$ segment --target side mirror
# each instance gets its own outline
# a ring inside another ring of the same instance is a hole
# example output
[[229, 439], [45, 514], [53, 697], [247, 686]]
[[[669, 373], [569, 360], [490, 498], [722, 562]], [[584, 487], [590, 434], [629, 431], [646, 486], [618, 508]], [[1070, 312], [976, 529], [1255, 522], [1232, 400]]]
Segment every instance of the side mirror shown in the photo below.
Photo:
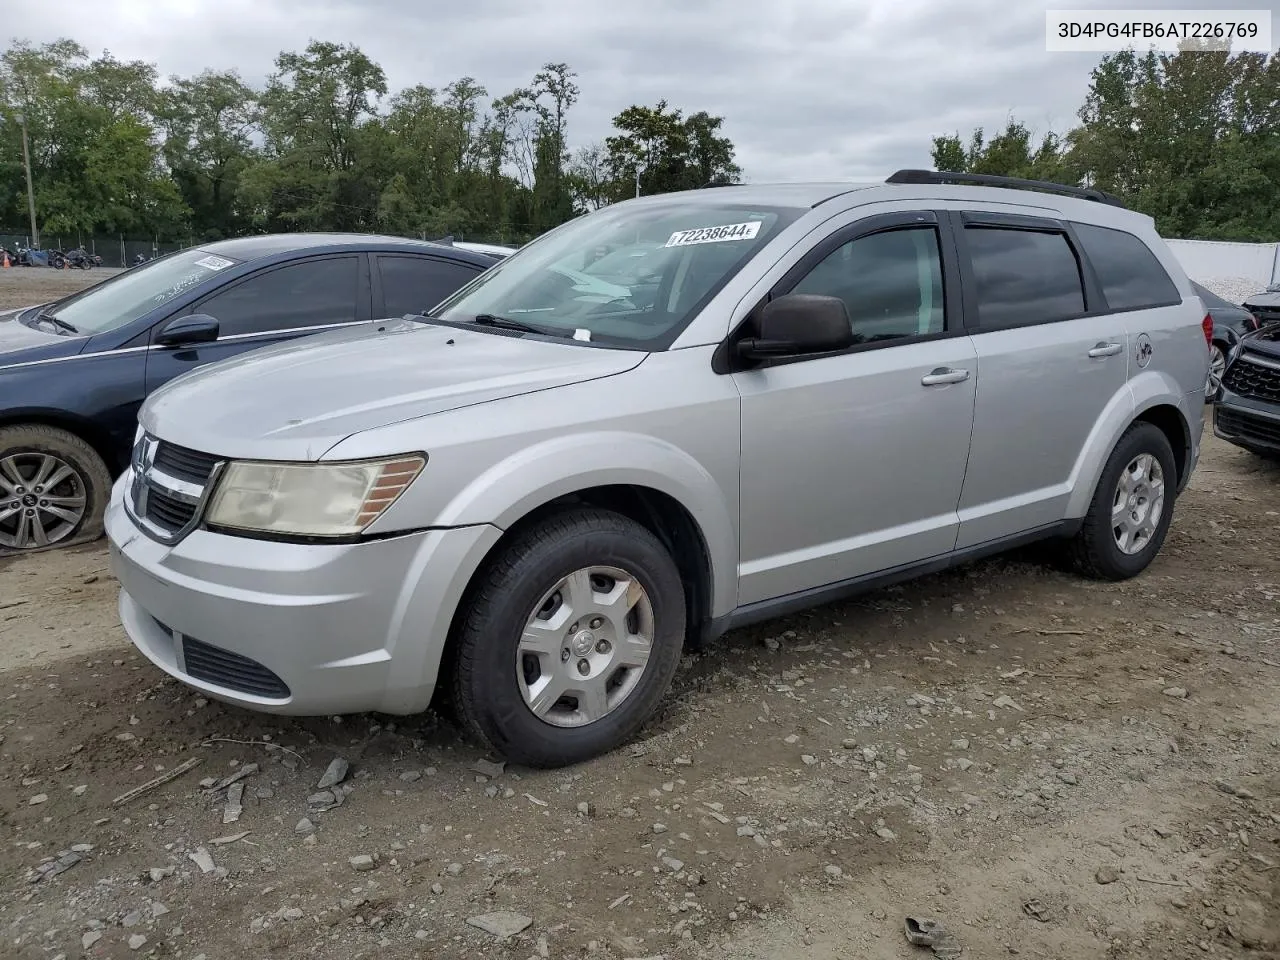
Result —
[[214, 317], [203, 314], [192, 314], [171, 320], [160, 330], [156, 337], [156, 343], [165, 346], [176, 346], [217, 341], [219, 334], [219, 321]]
[[843, 301], [836, 297], [802, 294], [787, 294], [770, 302], [762, 309], [759, 320], [759, 337], [744, 339], [737, 344], [737, 352], [740, 358], [754, 361], [782, 357], [837, 351], [851, 347], [855, 341], [848, 312]]

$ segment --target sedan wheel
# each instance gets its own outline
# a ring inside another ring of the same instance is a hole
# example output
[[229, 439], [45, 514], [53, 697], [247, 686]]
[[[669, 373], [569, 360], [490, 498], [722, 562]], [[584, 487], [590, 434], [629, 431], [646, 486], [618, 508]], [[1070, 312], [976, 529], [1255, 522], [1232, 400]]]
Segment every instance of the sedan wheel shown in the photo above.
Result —
[[57, 427], [41, 424], [22, 424], [0, 428], [0, 556], [34, 552], [96, 539], [103, 534], [104, 512], [111, 488], [111, 475], [99, 454], [83, 439]]
[[0, 546], [23, 550], [45, 547], [58, 543], [73, 534], [82, 523], [88, 503], [88, 493], [85, 479], [73, 466], [56, 456], [39, 452], [12, 452], [0, 459]]

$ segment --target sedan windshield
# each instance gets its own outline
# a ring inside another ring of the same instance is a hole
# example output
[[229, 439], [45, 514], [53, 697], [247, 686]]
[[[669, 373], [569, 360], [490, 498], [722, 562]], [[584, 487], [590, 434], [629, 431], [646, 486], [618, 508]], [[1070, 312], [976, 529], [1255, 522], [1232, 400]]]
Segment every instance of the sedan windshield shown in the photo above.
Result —
[[800, 216], [802, 208], [755, 208], [743, 204], [694, 202], [677, 194], [664, 202], [609, 207], [577, 219], [541, 237], [505, 261], [491, 268], [432, 312], [433, 318], [453, 322], [478, 322], [490, 329], [518, 330], [644, 350], [664, 350], [732, 276], [777, 233]]
[[202, 283], [220, 271], [235, 265], [237, 261], [192, 248], [131, 269], [85, 291], [52, 305], [45, 311], [69, 331], [85, 334], [109, 332], [133, 321], [179, 296], [185, 291]]

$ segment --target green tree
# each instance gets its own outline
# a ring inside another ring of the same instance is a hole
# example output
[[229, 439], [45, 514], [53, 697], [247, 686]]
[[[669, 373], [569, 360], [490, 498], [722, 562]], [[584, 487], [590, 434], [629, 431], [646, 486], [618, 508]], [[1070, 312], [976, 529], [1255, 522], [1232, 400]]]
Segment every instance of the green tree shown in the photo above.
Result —
[[634, 105], [625, 109], [612, 122], [618, 133], [605, 139], [606, 165], [610, 174], [612, 199], [622, 199], [635, 193], [637, 181], [640, 193], [647, 194], [699, 188], [711, 183], [734, 183], [740, 179], [741, 171], [735, 162], [733, 142], [718, 134], [724, 120], [701, 111], [685, 120], [680, 109], [670, 109], [665, 98], [653, 107]]
[[982, 128], [976, 128], [966, 145], [957, 135], [938, 136], [933, 139], [932, 157], [934, 168], [940, 171], [973, 173], [1070, 183], [1077, 179], [1062, 139], [1052, 132], [1046, 133], [1036, 142], [1035, 134], [1024, 124], [1010, 117], [1004, 130], [988, 141]]
[[193, 78], [174, 77], [160, 98], [158, 111], [164, 134], [164, 157], [181, 198], [191, 210], [200, 235], [211, 239], [238, 234], [249, 227], [250, 221], [238, 202], [239, 177], [257, 158], [252, 138], [260, 118], [257, 93], [247, 86], [236, 72], [204, 72]]
[[[94, 61], [79, 44], [64, 39], [37, 47], [18, 41], [0, 56], [0, 107], [6, 118], [4, 138], [17, 148], [6, 153], [20, 157], [18, 113], [27, 119], [37, 212], [42, 235], [57, 236], [105, 231], [174, 236], [183, 231], [188, 211], [161, 160], [153, 113], [157, 102], [154, 67], [140, 62], [123, 63], [106, 54]], [[25, 223], [25, 183], [20, 169], [9, 168], [11, 181], [22, 185], [6, 191], [4, 216], [10, 222]]]
[[[267, 201], [266, 221], [315, 229], [327, 224], [338, 230], [364, 230], [375, 224], [380, 185], [364, 181], [378, 172], [362, 168], [357, 145], [370, 142], [362, 128], [376, 120], [379, 99], [388, 92], [383, 70], [355, 46], [313, 40], [302, 53], [284, 52], [276, 58], [276, 70], [262, 96], [262, 120], [269, 160], [274, 169], [255, 178], [250, 193], [260, 202]], [[262, 191], [267, 184], [271, 188], [265, 198]]]
[[567, 113], [578, 98], [580, 91], [573, 79], [575, 75], [565, 63], [547, 63], [535, 77], [527, 96], [538, 119], [534, 153], [533, 210], [533, 227], [536, 232], [543, 232], [573, 216], [573, 199], [564, 170], [569, 159], [566, 144]]

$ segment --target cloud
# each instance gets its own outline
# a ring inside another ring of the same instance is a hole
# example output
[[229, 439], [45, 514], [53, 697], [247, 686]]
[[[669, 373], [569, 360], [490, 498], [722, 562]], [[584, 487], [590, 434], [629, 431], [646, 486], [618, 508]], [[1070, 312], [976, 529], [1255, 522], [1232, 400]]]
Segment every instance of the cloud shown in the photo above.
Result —
[[[6, 11], [9, 34], [41, 42], [68, 35], [96, 52], [105, 47], [118, 57], [154, 61], [164, 75], [235, 68], [251, 83], [263, 83], [280, 49], [302, 49], [311, 38], [355, 43], [384, 67], [393, 90], [418, 83], [441, 87], [462, 76], [474, 76], [494, 97], [526, 84], [545, 61], [564, 61], [577, 71], [582, 96], [569, 118], [573, 145], [604, 139], [614, 115], [629, 104], [666, 100], [676, 108], [720, 114], [750, 180], [874, 179], [905, 166], [928, 166], [933, 135], [1001, 127], [1011, 113], [1038, 131], [1063, 131], [1073, 123], [1097, 55], [1045, 52], [1044, 9], [1072, 6], [1113, 9], [1213, 7], [1202, 0], [1091, 0], [1087, 5], [1025, 0], [663, 0], [610, 4], [595, 0], [474, 0], [416, 5], [398, 0], [163, 0], [96, 0], [69, 18], [53, 18], [38, 4], [19, 4]], [[1268, 0], [1260, 7], [1280, 10], [1280, 0]]]

